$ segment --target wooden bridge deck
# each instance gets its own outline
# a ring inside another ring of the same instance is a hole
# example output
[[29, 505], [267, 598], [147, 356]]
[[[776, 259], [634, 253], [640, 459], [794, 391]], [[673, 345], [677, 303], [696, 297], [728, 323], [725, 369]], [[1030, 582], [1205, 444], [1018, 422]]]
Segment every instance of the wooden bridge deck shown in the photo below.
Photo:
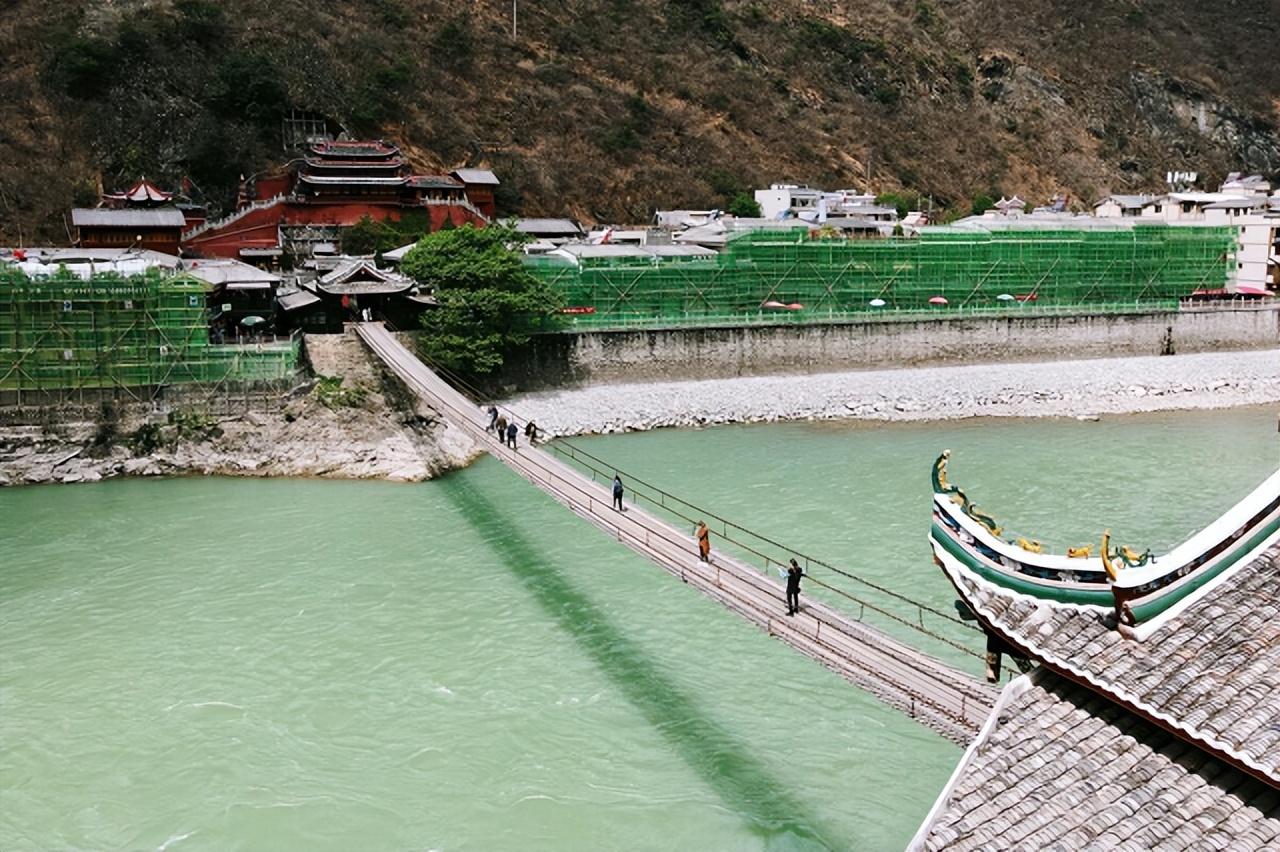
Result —
[[592, 524], [723, 605], [892, 706], [958, 744], [967, 744], [977, 733], [995, 703], [998, 690], [824, 604], [806, 598], [797, 617], [786, 617], [783, 584], [729, 555], [713, 551], [711, 564], [700, 562], [692, 535], [633, 505], [623, 514], [613, 510], [610, 490], [546, 452], [523, 443], [517, 451], [506, 448], [486, 428], [487, 416], [413, 355], [378, 322], [358, 325], [360, 336], [376, 356], [415, 393], [511, 469]]

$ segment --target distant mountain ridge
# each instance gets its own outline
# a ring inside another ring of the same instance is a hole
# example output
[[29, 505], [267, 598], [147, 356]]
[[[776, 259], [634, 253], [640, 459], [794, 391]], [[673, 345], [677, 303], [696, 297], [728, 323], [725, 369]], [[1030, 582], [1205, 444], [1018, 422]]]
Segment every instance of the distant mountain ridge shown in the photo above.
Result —
[[298, 0], [67, 0], [57, 3], [16, 0], [0, 21], [0, 86], [0, 243], [67, 241], [66, 210], [96, 200], [100, 178], [109, 190], [144, 176], [170, 188], [187, 175], [216, 209], [232, 207], [239, 178], [284, 163], [281, 118], [299, 110], [362, 136], [392, 138], [425, 170], [476, 164], [494, 169], [504, 181], [499, 200], [505, 211], [619, 222], [646, 221], [654, 207], [721, 207], [740, 190], [782, 180], [930, 196], [935, 207], [965, 213], [976, 195], [1017, 194], [1036, 203], [1063, 191], [1080, 207], [1106, 192], [1159, 191], [1165, 170], [1195, 170], [1211, 184], [1233, 169], [1280, 177], [1280, 64], [1268, 60], [1270, 46], [1280, 42], [1280, 7], [1270, 0], [1211, 4], [1185, 0], [933, 0], [818, 3], [796, 0], [519, 0], [516, 39], [508, 0], [355, 0], [323, 4]]

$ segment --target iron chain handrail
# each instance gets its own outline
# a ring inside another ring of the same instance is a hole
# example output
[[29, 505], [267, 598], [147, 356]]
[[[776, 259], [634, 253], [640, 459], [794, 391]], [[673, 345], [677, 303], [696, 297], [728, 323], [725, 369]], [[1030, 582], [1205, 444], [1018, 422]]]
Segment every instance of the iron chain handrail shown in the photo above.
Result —
[[[667, 492], [638, 477], [599, 458], [563, 438], [544, 446], [559, 455], [566, 456], [591, 471], [593, 475], [626, 474], [630, 483], [638, 483], [659, 496], [655, 498], [632, 487], [633, 497], [642, 497], [656, 507], [691, 523], [695, 520], [666, 503], [668, 499], [720, 523], [723, 538], [764, 561], [766, 569], [771, 563], [783, 569], [784, 563], [729, 535], [728, 528], [733, 528], [769, 545], [804, 559], [806, 568], [817, 565], [917, 608], [919, 620], [914, 622], [838, 587], [810, 575], [812, 582], [881, 615], [974, 657], [982, 656], [964, 645], [930, 630], [923, 624], [923, 613], [927, 612], [953, 624], [975, 632], [981, 632], [978, 628], [953, 616], [816, 558], [804, 554]], [[436, 371], [476, 397], [484, 397], [483, 392], [451, 370], [418, 353], [420, 357]], [[507, 404], [494, 404], [500, 409], [515, 417], [527, 420]], [[579, 455], [606, 468], [600, 468], [582, 459]]]

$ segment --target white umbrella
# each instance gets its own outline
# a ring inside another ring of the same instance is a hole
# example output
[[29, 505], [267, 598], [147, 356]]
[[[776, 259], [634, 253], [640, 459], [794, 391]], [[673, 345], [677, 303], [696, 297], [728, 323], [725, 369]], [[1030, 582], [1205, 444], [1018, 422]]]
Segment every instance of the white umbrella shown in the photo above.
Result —
[[1006, 302], [1009, 301], [1014, 301], [1015, 297], [1013, 295], [1006, 293], [1002, 293], [996, 296], [997, 300]]
[[872, 307], [880, 308], [886, 305], [886, 301], [880, 298], [875, 298], [870, 300], [868, 304]]

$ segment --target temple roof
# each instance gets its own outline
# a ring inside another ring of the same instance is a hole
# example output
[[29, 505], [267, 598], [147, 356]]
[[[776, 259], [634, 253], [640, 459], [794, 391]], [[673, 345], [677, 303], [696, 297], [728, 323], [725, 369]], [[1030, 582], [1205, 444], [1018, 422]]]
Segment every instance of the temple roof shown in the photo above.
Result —
[[1280, 845], [1280, 794], [1242, 772], [1207, 755], [1151, 723], [1064, 678], [1042, 669], [1013, 681], [1004, 691], [993, 715], [968, 751], [910, 848], [914, 850], [1041, 849], [1260, 849]]
[[111, 194], [104, 196], [108, 199], [140, 204], [145, 203], [163, 203], [172, 199], [173, 194], [159, 189], [144, 178], [124, 192]]
[[400, 150], [397, 146], [380, 140], [372, 141], [333, 141], [319, 142], [311, 146], [312, 152], [321, 157], [346, 159], [355, 158], [383, 158], [399, 154]]
[[1045, 665], [1086, 685], [1246, 771], [1280, 786], [1280, 544], [1273, 539], [1268, 549], [1221, 579], [1220, 584], [1165, 620], [1144, 640], [1129, 638], [1115, 628], [1113, 616], [1029, 597], [988, 583], [969, 572], [946, 568], [949, 577], [983, 623]]
[[76, 227], [110, 227], [181, 228], [185, 226], [185, 217], [181, 210], [173, 207], [152, 209], [141, 209], [77, 208], [72, 210], [72, 224]]
[[456, 180], [449, 176], [443, 175], [414, 175], [409, 178], [408, 185], [413, 188], [432, 189], [430, 188], [451, 189], [462, 189], [463, 185]]
[[492, 171], [484, 169], [463, 168], [452, 171], [453, 176], [465, 184], [472, 185], [499, 185], [500, 181]]
[[324, 292], [339, 295], [380, 294], [400, 293], [410, 289], [414, 282], [410, 279], [391, 271], [378, 269], [372, 261], [366, 258], [356, 258], [343, 263], [332, 271], [318, 279], [317, 284]]
[[404, 186], [409, 179], [405, 176], [390, 176], [386, 177], [364, 176], [325, 176], [303, 173], [299, 175], [300, 181], [308, 184], [340, 186], [347, 185], [392, 186]]

